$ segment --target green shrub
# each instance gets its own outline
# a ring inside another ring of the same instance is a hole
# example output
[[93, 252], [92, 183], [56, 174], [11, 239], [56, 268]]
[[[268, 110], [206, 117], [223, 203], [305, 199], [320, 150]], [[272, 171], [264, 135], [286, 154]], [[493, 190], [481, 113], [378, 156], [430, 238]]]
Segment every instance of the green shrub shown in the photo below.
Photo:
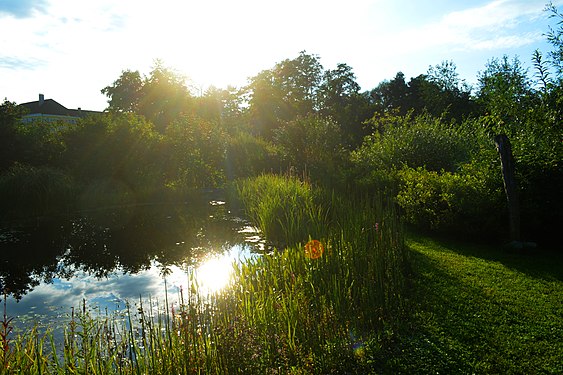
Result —
[[340, 174], [346, 153], [343, 148], [343, 139], [339, 125], [330, 119], [314, 115], [301, 117], [283, 124], [274, 131], [274, 140], [279, 147], [282, 159], [286, 165], [296, 169], [297, 173], [307, 173], [313, 180], [322, 182], [333, 186], [342, 179]]
[[227, 177], [231, 180], [238, 178], [244, 178], [258, 175], [264, 173], [280, 170], [281, 166], [279, 162], [278, 151], [274, 145], [264, 139], [242, 132], [228, 139], [227, 146], [225, 168]]
[[383, 117], [375, 117], [370, 121], [377, 130], [371, 135], [366, 137], [362, 146], [352, 154], [352, 160], [361, 171], [382, 170], [388, 171], [400, 168], [404, 165], [413, 168], [422, 167], [432, 171], [455, 171], [459, 163], [466, 162], [471, 158], [471, 154], [477, 150], [481, 139], [473, 124], [456, 125], [444, 123], [441, 119], [425, 115], [414, 117], [410, 115], [402, 116], [387, 115]]
[[403, 212], [406, 221], [421, 228], [449, 232], [471, 234], [488, 235], [498, 230], [503, 223], [504, 206], [503, 201], [503, 193], [498, 183], [496, 189], [489, 184], [490, 177], [483, 171], [476, 171], [472, 165], [468, 164], [463, 172], [458, 173], [429, 171], [419, 167], [417, 169], [405, 167], [398, 172], [399, 184], [399, 190], [396, 199]]
[[21, 164], [17, 164], [0, 176], [0, 202], [1, 212], [4, 217], [23, 218], [65, 213], [74, 203], [75, 185], [72, 179], [62, 171], [47, 167], [34, 167]]

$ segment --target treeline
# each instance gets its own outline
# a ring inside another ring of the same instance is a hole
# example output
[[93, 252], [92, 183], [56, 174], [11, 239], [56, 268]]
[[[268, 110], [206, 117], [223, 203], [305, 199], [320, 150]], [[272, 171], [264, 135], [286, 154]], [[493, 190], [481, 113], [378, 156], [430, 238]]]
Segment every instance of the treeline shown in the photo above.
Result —
[[[318, 183], [343, 191], [369, 192], [384, 191], [394, 196], [406, 220], [422, 228], [460, 234], [505, 238], [507, 234], [507, 209], [499, 158], [492, 140], [495, 135], [506, 134], [511, 141], [520, 196], [523, 237], [542, 243], [554, 238], [563, 210], [559, 194], [563, 189], [563, 123], [563, 58], [562, 23], [547, 33], [553, 51], [533, 53], [533, 71], [524, 69], [519, 59], [504, 57], [488, 61], [474, 88], [459, 79], [454, 62], [446, 61], [409, 80], [401, 72], [369, 91], [362, 91], [350, 66], [339, 63], [335, 69], [324, 69], [318, 56], [303, 51], [295, 58], [282, 61], [250, 78], [247, 87], [211, 88], [198, 97], [186, 83], [185, 78], [158, 62], [147, 76], [126, 69], [116, 81], [101, 90], [109, 98], [106, 113], [72, 124], [21, 123], [22, 108], [6, 100], [0, 107], [0, 203], [3, 218], [19, 218], [111, 206], [180, 199], [191, 191], [220, 187], [231, 180], [268, 172], [304, 175]], [[563, 16], [552, 6], [549, 13], [560, 22]]]

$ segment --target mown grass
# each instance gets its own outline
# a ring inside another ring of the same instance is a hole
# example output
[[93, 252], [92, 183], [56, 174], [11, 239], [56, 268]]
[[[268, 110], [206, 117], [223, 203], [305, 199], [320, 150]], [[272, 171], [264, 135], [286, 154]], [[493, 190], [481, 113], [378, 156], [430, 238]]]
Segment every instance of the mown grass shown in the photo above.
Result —
[[551, 251], [536, 250], [528, 253], [515, 253], [500, 247], [462, 244], [454, 241], [436, 240], [412, 234], [407, 242], [411, 252], [412, 269], [409, 318], [395, 334], [385, 355], [388, 359], [382, 367], [389, 373], [421, 374], [440, 373], [471, 374], [563, 374], [563, 254]]

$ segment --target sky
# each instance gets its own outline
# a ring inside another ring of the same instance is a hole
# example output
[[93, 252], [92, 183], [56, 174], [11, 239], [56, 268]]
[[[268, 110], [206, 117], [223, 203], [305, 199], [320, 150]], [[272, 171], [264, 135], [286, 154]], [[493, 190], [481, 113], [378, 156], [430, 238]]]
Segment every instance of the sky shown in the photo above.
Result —
[[[400, 70], [408, 79], [427, 72], [428, 68], [444, 61], [453, 61], [461, 78], [474, 85], [490, 59], [517, 56], [525, 67], [531, 66], [532, 51], [538, 49], [545, 54], [551, 49], [544, 34], [556, 23], [543, 11], [548, 0], [285, 0], [161, 0], [157, 1], [131, 0], [0, 0], [0, 98], [19, 103], [38, 100], [38, 93], [72, 109], [102, 110], [107, 107], [107, 98], [99, 91], [114, 82], [124, 70], [136, 70], [147, 76], [156, 59], [188, 78], [196, 93], [203, 92], [211, 85], [220, 88], [245, 86], [249, 78], [285, 59], [295, 59], [301, 50], [316, 55], [325, 69], [335, 69], [339, 62], [351, 66], [362, 89], [371, 90], [384, 80], [391, 80]], [[553, 4], [562, 10], [563, 0], [553, 0]]]

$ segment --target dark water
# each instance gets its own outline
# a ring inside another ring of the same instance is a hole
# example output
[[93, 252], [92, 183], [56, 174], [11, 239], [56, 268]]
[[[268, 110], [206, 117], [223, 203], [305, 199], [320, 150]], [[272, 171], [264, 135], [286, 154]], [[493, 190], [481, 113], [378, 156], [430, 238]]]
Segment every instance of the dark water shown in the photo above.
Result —
[[255, 230], [244, 220], [232, 214], [228, 207], [222, 201], [211, 201], [200, 204], [160, 205], [128, 208], [116, 211], [102, 210], [70, 219], [61, 220], [49, 219], [32, 226], [0, 228], [0, 289], [7, 293], [7, 315], [15, 318], [13, 323], [24, 325], [40, 321], [52, 321], [68, 315], [72, 307], [81, 306], [85, 301], [89, 308], [114, 311], [124, 307], [126, 302], [138, 301], [140, 297], [163, 300], [166, 288], [169, 295], [177, 295], [180, 288], [187, 288], [189, 275], [195, 275], [201, 288], [216, 290], [226, 283], [234, 261], [252, 256], [264, 247]]

